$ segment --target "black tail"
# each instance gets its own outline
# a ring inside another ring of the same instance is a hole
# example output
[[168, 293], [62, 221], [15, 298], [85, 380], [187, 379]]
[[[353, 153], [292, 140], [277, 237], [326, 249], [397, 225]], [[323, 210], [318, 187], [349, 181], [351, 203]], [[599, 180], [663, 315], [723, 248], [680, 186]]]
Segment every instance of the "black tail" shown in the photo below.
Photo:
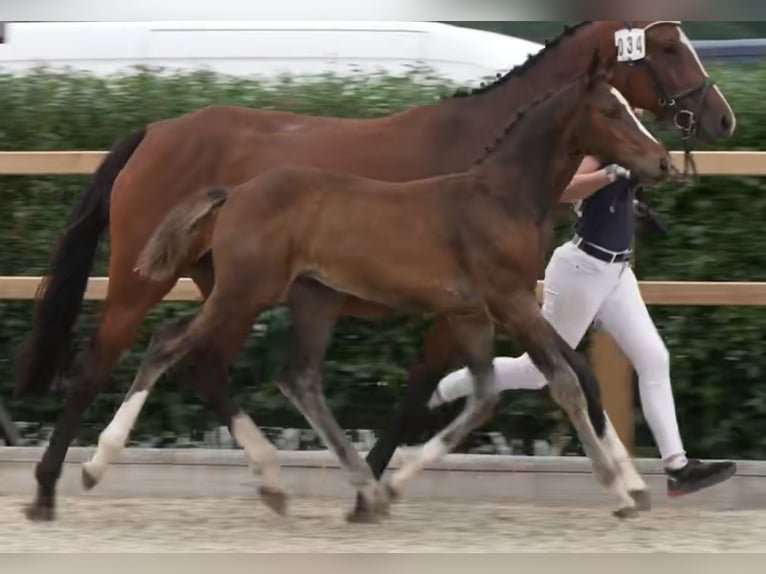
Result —
[[109, 224], [109, 200], [115, 179], [144, 138], [146, 131], [143, 127], [117, 142], [96, 171], [78, 204], [70, 213], [65, 231], [52, 255], [48, 272], [36, 294], [36, 306], [32, 332], [17, 351], [17, 383], [14, 396], [40, 396], [49, 391], [56, 376], [67, 368], [72, 355], [71, 342], [72, 330], [81, 307], [100, 237]]
[[574, 371], [585, 396], [587, 405], [589, 418], [593, 426], [596, 433], [600, 438], [604, 438], [606, 423], [604, 409], [602, 404], [599, 384], [593, 372], [588, 365], [584, 357], [576, 351], [554, 330], [557, 348], [560, 350], [568, 364]]

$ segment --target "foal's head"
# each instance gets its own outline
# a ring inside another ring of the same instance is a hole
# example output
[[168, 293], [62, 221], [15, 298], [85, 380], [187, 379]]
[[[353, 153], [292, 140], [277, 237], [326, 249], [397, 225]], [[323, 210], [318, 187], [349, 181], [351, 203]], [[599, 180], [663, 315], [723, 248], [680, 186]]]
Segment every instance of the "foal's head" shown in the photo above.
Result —
[[667, 151], [640, 122], [627, 101], [618, 90], [609, 84], [611, 71], [602, 68], [597, 52], [586, 77], [583, 96], [581, 101], [583, 107], [577, 137], [580, 151], [599, 158], [605, 162], [618, 164], [630, 170], [643, 180], [653, 182], [661, 180], [669, 176], [673, 170], [671, 159]]

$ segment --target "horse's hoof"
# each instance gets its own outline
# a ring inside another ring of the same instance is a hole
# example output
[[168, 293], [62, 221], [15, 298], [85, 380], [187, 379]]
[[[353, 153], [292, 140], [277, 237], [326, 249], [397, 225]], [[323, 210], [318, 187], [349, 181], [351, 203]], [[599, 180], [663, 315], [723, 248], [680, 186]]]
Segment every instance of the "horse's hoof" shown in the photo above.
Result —
[[380, 513], [373, 510], [365, 505], [357, 505], [352, 511], [348, 512], [345, 516], [347, 522], [353, 524], [375, 524], [380, 522]]
[[88, 463], [83, 463], [81, 470], [81, 477], [83, 486], [85, 490], [90, 490], [98, 484], [98, 480], [94, 476], [88, 469]]
[[640, 511], [651, 511], [651, 498], [650, 491], [647, 489], [644, 490], [634, 490], [629, 492], [630, 496], [632, 497], [636, 504], [636, 508]]
[[627, 519], [634, 518], [638, 517], [639, 513], [637, 507], [623, 507], [613, 512], [614, 516], [620, 519]]
[[391, 485], [390, 481], [385, 480], [380, 483], [380, 487], [383, 491], [383, 496], [390, 503], [398, 501], [401, 497], [401, 493], [395, 487]]
[[390, 504], [388, 501], [382, 502], [384, 501], [376, 501], [374, 509], [375, 514], [382, 518], [390, 518], [391, 514], [390, 508]]
[[24, 513], [27, 519], [34, 522], [49, 522], [55, 520], [55, 509], [51, 506], [41, 505], [37, 503], [33, 503], [25, 507]]
[[272, 510], [272, 511], [281, 516], [285, 516], [287, 511], [287, 496], [283, 491], [269, 487], [260, 487], [259, 492], [260, 497], [263, 503]]

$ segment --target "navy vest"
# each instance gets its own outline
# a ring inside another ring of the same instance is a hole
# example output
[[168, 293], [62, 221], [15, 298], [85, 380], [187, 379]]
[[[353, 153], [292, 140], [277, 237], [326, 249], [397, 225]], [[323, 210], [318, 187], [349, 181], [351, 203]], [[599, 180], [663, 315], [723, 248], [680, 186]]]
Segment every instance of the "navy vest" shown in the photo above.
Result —
[[585, 241], [614, 252], [623, 252], [629, 250], [635, 229], [635, 219], [633, 202], [638, 185], [634, 182], [623, 178], [617, 180], [605, 186], [590, 196], [581, 201], [577, 210], [578, 218], [574, 226], [575, 232]]

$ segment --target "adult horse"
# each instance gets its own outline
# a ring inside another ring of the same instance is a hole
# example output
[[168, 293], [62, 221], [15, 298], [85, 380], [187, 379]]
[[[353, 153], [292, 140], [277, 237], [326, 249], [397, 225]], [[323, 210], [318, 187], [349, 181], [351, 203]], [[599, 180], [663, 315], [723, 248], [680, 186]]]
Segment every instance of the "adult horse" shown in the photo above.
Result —
[[[98, 169], [68, 221], [67, 229], [53, 254], [48, 274], [38, 294], [32, 333], [19, 349], [17, 396], [44, 394], [59, 375], [71, 379], [71, 390], [35, 474], [38, 485], [36, 497], [26, 513], [30, 519], [53, 519], [56, 485], [68, 449], [78, 429], [82, 415], [107, 384], [112, 367], [135, 338], [145, 314], [167, 294], [178, 278], [152, 284], [134, 272], [137, 255], [166, 213], [203, 185], [236, 185], [269, 168], [286, 163], [306, 164], [389, 181], [401, 181], [455, 172], [469, 167], [517, 110], [539, 95], [585, 72], [594, 48], [617, 61], [616, 43], [627, 34], [642, 41], [640, 53], [617, 63], [612, 81], [631, 103], [710, 141], [733, 134], [735, 119], [732, 110], [703, 68], [679, 22], [666, 21], [630, 23], [631, 32], [625, 32], [626, 22], [596, 21], [573, 26], [522, 65], [488, 86], [429, 105], [419, 106], [385, 118], [365, 120], [318, 117], [219, 105], [151, 124], [118, 142]], [[412, 369], [408, 382], [408, 393], [388, 427], [367, 458], [376, 474], [381, 474], [403, 437], [414, 409], [425, 402], [457, 352], [449, 331], [437, 318], [424, 340], [424, 362]], [[100, 321], [90, 347], [73, 362], [71, 338], [99, 240], [108, 225], [110, 234], [109, 285]], [[200, 355], [188, 381], [223, 421], [235, 407], [227, 397], [223, 383], [235, 341], [245, 339], [244, 331]], [[186, 270], [206, 298], [214, 285], [209, 253]], [[344, 313], [366, 317], [388, 312], [385, 308], [349, 298]]]
[[[667, 152], [640, 123], [621, 94], [610, 86], [596, 54], [588, 73], [538, 100], [520, 112], [488, 154], [465, 172], [403, 182], [389, 182], [308, 166], [282, 166], [267, 171], [236, 187], [204, 189], [168, 213], [138, 258], [137, 271], [158, 283], [173, 277], [203, 252], [212, 251], [216, 279], [213, 291], [195, 317], [169, 322], [158, 329], [131, 388], [114, 419], [100, 435], [97, 452], [82, 469], [86, 483], [95, 483], [122, 448], [152, 386], [163, 373], [185, 356], [250, 328], [264, 310], [287, 303], [294, 323], [293, 347], [286, 368], [276, 377], [281, 390], [314, 427], [328, 448], [332, 449], [361, 500], [353, 521], [375, 521], [407, 479], [454, 448], [471, 430], [489, 418], [499, 394], [492, 382], [494, 322], [512, 331], [549, 381], [553, 397], [565, 409], [591, 459], [598, 482], [613, 489], [620, 500], [617, 516], [633, 516], [638, 511], [624, 469], [636, 474], [607, 419], [600, 401], [598, 384], [583, 357], [570, 348], [543, 317], [534, 292], [540, 264], [549, 243], [553, 209], [587, 153], [627, 167], [640, 177], [655, 181], [671, 174], [672, 162]], [[474, 378], [474, 392], [462, 415], [424, 446], [420, 457], [403, 466], [382, 489], [335, 419], [322, 396], [321, 369], [328, 338], [350, 295], [412, 316], [432, 311], [445, 320]], [[246, 413], [238, 412], [227, 421], [251, 464], [264, 472], [260, 495], [268, 505], [282, 512], [286, 501], [275, 450]]]

